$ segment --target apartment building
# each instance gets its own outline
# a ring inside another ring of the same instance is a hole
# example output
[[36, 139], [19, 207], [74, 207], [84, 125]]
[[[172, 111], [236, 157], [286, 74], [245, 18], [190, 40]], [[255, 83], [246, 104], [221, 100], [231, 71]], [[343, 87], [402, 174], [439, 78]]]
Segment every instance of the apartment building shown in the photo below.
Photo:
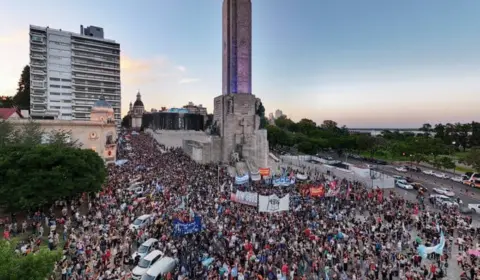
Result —
[[116, 123], [120, 127], [121, 117], [121, 93], [120, 70], [120, 47], [119, 43], [104, 38], [103, 28], [92, 26], [86, 27], [80, 26], [80, 34], [51, 28], [30, 25], [30, 74], [31, 114], [32, 118], [39, 118], [69, 120], [90, 120], [90, 111], [95, 102], [103, 95], [113, 108]]

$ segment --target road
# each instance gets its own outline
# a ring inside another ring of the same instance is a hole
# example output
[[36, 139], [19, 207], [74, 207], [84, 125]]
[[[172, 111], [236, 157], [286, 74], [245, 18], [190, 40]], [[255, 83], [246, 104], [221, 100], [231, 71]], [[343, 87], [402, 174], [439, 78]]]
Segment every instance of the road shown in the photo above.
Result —
[[[375, 168], [384, 173], [391, 176], [398, 175], [411, 178], [415, 181], [421, 183], [424, 187], [428, 189], [429, 193], [434, 193], [433, 188], [443, 187], [447, 187], [452, 189], [456, 196], [462, 200], [464, 205], [471, 203], [480, 203], [480, 189], [472, 188], [464, 185], [460, 183], [455, 182], [448, 179], [442, 179], [431, 175], [427, 175], [421, 172], [415, 172], [411, 171], [405, 172], [398, 172], [393, 165], [375, 165]], [[368, 163], [363, 161], [362, 161], [351, 158], [347, 158], [347, 162], [352, 164], [359, 165], [364, 165]], [[329, 153], [324, 156], [329, 156], [335, 159], [345, 161], [345, 157], [339, 158], [335, 153]], [[406, 192], [411, 192], [416, 193], [416, 191], [412, 190]], [[435, 172], [437, 170], [431, 169]], [[422, 170], [426, 170], [424, 167]]]

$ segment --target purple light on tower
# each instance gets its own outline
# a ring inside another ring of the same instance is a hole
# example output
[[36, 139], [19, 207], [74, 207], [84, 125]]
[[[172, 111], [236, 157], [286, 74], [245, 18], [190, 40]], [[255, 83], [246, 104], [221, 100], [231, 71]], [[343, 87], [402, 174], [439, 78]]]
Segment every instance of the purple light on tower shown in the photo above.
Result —
[[251, 83], [251, 72], [252, 65], [251, 61], [252, 47], [252, 25], [251, 0], [224, 0], [223, 5], [223, 22], [222, 26], [223, 48], [223, 69], [222, 94], [231, 94], [241, 93], [252, 94]]

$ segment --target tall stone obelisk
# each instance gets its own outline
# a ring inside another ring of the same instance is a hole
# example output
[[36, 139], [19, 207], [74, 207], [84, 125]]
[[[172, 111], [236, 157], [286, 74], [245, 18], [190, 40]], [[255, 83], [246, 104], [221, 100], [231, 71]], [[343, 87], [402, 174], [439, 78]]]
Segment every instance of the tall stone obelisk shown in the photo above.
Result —
[[214, 145], [214, 150], [219, 149], [221, 161], [229, 162], [233, 153], [239, 153], [244, 160], [254, 163], [259, 167], [267, 167], [268, 149], [268, 144], [266, 130], [259, 129], [260, 118], [256, 113], [261, 100], [252, 95], [252, 7], [251, 0], [223, 0], [223, 38], [222, 94], [214, 99], [214, 123], [221, 139], [221, 145]]
[[223, 87], [222, 94], [252, 93], [251, 83], [252, 75], [252, 9], [251, 0], [224, 0], [223, 5], [223, 22], [222, 26], [223, 52]]

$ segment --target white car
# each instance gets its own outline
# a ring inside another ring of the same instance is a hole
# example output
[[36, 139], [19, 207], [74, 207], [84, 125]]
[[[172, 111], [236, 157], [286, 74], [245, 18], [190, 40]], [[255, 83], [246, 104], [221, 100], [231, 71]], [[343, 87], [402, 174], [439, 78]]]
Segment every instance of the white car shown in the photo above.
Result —
[[447, 179], [449, 178], [449, 176], [443, 173], [435, 173], [434, 171], [433, 175], [438, 178]]
[[468, 204], [468, 208], [474, 213], [480, 213], [480, 204]]
[[412, 190], [413, 188], [413, 186], [409, 184], [406, 180], [397, 180], [396, 182], [396, 186], [400, 188], [408, 190]]
[[452, 177], [449, 179], [455, 182], [462, 183], [463, 183], [463, 178], [458, 176], [454, 176], [456, 177]]
[[129, 228], [132, 230], [137, 230], [145, 227], [151, 223], [151, 221], [152, 215], [146, 214], [136, 218], [132, 224], [130, 224]]
[[144, 274], [146, 274], [150, 267], [156, 263], [163, 256], [162, 252], [158, 250], [154, 250], [147, 255], [139, 261], [137, 266], [132, 270], [132, 278], [136, 280], [137, 280], [141, 279]]
[[449, 207], [453, 207], [452, 206], [458, 207], [459, 206], [458, 203], [451, 198], [447, 196], [443, 195], [434, 195], [434, 194], [429, 197], [432, 198], [439, 204], [442, 205]]
[[433, 192], [434, 191], [438, 193], [446, 196], [451, 197], [455, 196], [455, 194], [451, 189], [445, 188], [433, 188]]
[[144, 257], [156, 248], [158, 244], [158, 240], [154, 238], [149, 238], [149, 239], [142, 243], [140, 247], [139, 246], [136, 252], [132, 254], [132, 259], [134, 259], [138, 256], [140, 256], [140, 258], [143, 258]]
[[407, 169], [404, 167], [398, 167], [394, 169], [397, 171], [400, 172], [407, 172]]
[[428, 170], [421, 171], [425, 174], [428, 175], [432, 175], [435, 173], [433, 171], [429, 170]]

